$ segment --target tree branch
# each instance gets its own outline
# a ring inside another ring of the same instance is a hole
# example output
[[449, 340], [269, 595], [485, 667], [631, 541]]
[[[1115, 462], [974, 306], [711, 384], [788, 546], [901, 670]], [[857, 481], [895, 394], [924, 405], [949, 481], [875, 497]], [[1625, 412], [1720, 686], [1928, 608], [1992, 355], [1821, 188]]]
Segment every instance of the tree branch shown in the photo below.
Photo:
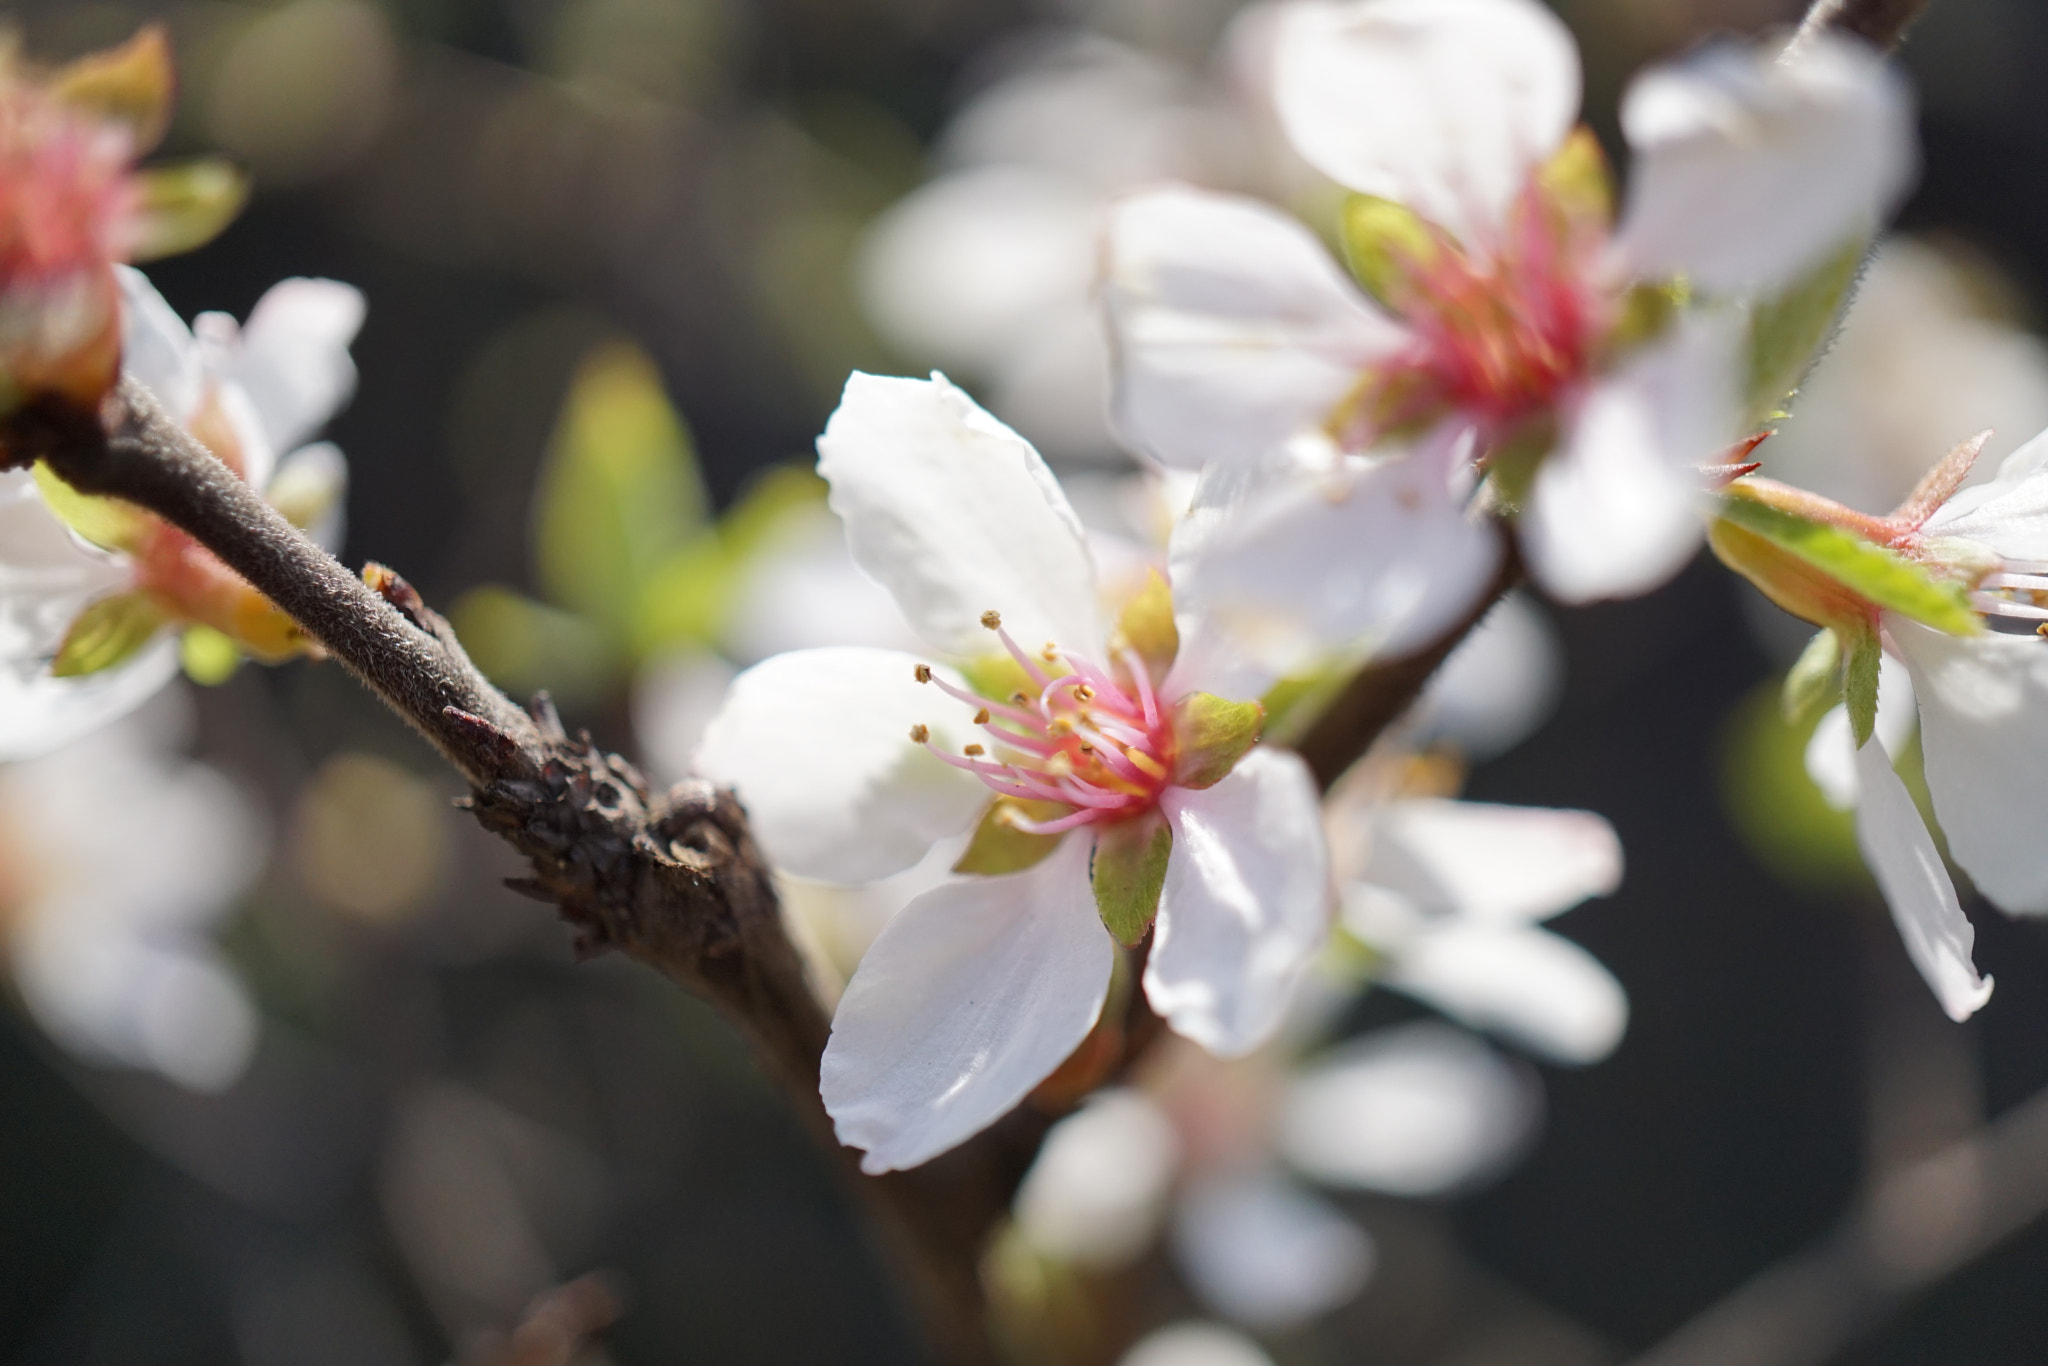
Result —
[[1788, 56], [1809, 45], [1823, 32], [1857, 37], [1884, 51], [1891, 51], [1900, 44], [1906, 30], [1925, 8], [1928, 0], [1815, 0], [1786, 49]]

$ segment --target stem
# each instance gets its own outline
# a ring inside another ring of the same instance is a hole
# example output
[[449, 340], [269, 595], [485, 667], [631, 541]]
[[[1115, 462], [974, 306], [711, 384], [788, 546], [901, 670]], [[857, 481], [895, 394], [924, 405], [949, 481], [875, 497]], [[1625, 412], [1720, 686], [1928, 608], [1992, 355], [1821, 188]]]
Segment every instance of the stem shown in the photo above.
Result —
[[1928, 0], [1815, 0], [1787, 48], [1786, 55], [1790, 56], [1810, 45], [1823, 33], [1850, 35], [1864, 40], [1882, 51], [1891, 51], [1900, 44], [1906, 30], [1926, 6]]

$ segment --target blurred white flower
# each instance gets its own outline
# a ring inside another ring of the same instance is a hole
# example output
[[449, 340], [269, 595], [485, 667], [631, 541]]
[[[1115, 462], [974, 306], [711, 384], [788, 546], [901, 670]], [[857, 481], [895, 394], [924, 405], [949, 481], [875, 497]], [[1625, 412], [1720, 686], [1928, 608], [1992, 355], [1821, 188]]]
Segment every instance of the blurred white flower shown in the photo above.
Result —
[[[1368, 225], [1347, 227], [1378, 300], [1353, 283], [1306, 228], [1261, 203], [1183, 187], [1136, 195], [1117, 205], [1110, 222], [1107, 297], [1118, 358], [1117, 423], [1134, 444], [1167, 465], [1228, 471], [1208, 501], [1243, 504], [1223, 531], [1191, 518], [1205, 573], [1188, 578], [1190, 601], [1255, 620], [1294, 619], [1304, 631], [1396, 655], [1442, 633], [1491, 581], [1500, 547], [1470, 514], [1478, 473], [1506, 462], [1530, 574], [1550, 595], [1574, 602], [1646, 592], [1676, 571], [1701, 543], [1699, 466], [1717, 460], [1740, 433], [1743, 336], [1736, 310], [1715, 302], [1788, 284], [1878, 222], [1911, 177], [1910, 103], [1901, 81], [1873, 55], [1846, 42], [1819, 44], [1790, 65], [1727, 46], [1639, 76], [1623, 102], [1622, 126], [1635, 153], [1628, 210], [1614, 226], [1604, 168], [1589, 134], [1575, 130], [1581, 76], [1569, 31], [1535, 0], [1297, 0], [1275, 19], [1273, 98], [1293, 143], [1311, 163], [1360, 196]], [[1631, 344], [1617, 346], [1634, 284], [1680, 274], [1708, 299]]]
[[1127, 1264], [1147, 1247], [1159, 1229], [1181, 1157], [1179, 1140], [1168, 1117], [1141, 1094], [1113, 1086], [1093, 1093], [1080, 1111], [1057, 1124], [1048, 1135], [1014, 1201], [1013, 1212], [1021, 1233], [1041, 1253], [1078, 1266], [1112, 1268]]
[[[1269, 1037], [1328, 930], [1327, 882], [1315, 787], [1299, 758], [1253, 745], [1258, 707], [1213, 697], [1199, 647], [1145, 658], [1145, 642], [1120, 636], [1114, 654], [1098, 608], [1096, 575], [1078, 519], [1036, 451], [947, 383], [856, 376], [820, 442], [820, 464], [857, 561], [887, 586], [926, 642], [970, 668], [998, 638], [1017, 677], [984, 696], [966, 687], [967, 674], [886, 649], [847, 647], [780, 654], [740, 675], [698, 754], [698, 771], [739, 791], [768, 855], [790, 873], [858, 883], [911, 867], [939, 840], [996, 811], [998, 841], [1045, 840], [985, 875], [953, 880], [909, 903], [876, 938], [841, 1000], [823, 1063], [823, 1094], [843, 1142], [865, 1149], [870, 1172], [915, 1165], [967, 1138], [1009, 1110], [1077, 1047], [1100, 1015], [1116, 951], [1106, 922], [1130, 943], [1153, 927], [1143, 990], [1175, 1030], [1221, 1053], [1243, 1053]], [[962, 739], [982, 729], [998, 756]], [[1010, 633], [1046, 647], [1027, 655]], [[1156, 625], [1172, 630], [1164, 602]]]
[[1509, 751], [1548, 721], [1563, 691], [1564, 653], [1549, 619], [1527, 595], [1517, 592], [1504, 596], [1433, 674], [1413, 712], [1414, 742], [1418, 747], [1445, 740], [1472, 762], [1481, 762]]
[[1277, 1329], [1293, 1326], [1350, 1300], [1369, 1280], [1376, 1260], [1372, 1241], [1358, 1225], [1326, 1202], [1271, 1169], [1213, 1175], [1193, 1181], [1176, 1207], [1172, 1238], [1177, 1264], [1204, 1301], [1227, 1317], [1256, 1328]]
[[987, 387], [991, 408], [1054, 459], [1102, 458], [1116, 450], [1107, 422], [1109, 354], [1093, 296], [1102, 210], [1112, 194], [1160, 179], [1233, 184], [1245, 136], [1225, 102], [1167, 63], [1099, 36], [1071, 34], [1039, 42], [1018, 66], [963, 108], [939, 143], [940, 175], [886, 212], [872, 227], [860, 266], [862, 295], [870, 320], [906, 357], [972, 378]]
[[53, 754], [0, 768], [0, 921], [9, 969], [30, 1013], [57, 1042], [87, 1061], [153, 1070], [192, 1090], [222, 1091], [240, 1076], [256, 1045], [259, 1021], [244, 989], [211, 940], [212, 929], [258, 872], [265, 845], [260, 823], [243, 794], [217, 771], [177, 756], [170, 698]]
[[1119, 1366], [1273, 1366], [1271, 1358], [1254, 1342], [1242, 1334], [1219, 1325], [1192, 1321], [1169, 1325], [1154, 1331], [1141, 1340], [1121, 1359]]
[[[142, 703], [177, 671], [177, 643], [170, 628], [194, 620], [216, 628], [261, 657], [283, 657], [301, 647], [296, 627], [188, 538], [128, 506], [95, 499], [72, 510], [91, 525], [73, 528], [47, 499], [69, 493], [28, 471], [0, 473], [0, 759], [26, 758], [51, 752]], [[323, 544], [338, 544], [346, 466], [334, 445], [301, 445], [348, 399], [356, 374], [347, 349], [362, 320], [360, 293], [333, 280], [288, 280], [270, 289], [241, 328], [225, 314], [204, 313], [190, 331], [140, 273], [122, 266], [124, 372], [148, 386], [170, 414]], [[101, 611], [105, 658], [80, 661], [86, 672], [58, 677], [51, 667], [89, 609]]]

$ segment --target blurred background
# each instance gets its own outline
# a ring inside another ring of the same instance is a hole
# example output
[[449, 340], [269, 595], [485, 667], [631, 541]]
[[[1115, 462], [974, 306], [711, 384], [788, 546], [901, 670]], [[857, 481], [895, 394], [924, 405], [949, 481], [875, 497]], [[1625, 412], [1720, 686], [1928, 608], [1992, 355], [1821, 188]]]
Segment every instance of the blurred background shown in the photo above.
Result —
[[[572, 720], [670, 773], [734, 664], [845, 628], [868, 602], [839, 573], [807, 453], [848, 369], [949, 370], [1040, 443], [1090, 500], [1118, 503], [1087, 297], [1091, 208], [1119, 187], [1169, 175], [1280, 198], [1313, 218], [1321, 201], [1262, 125], [1231, 0], [297, 0], [267, 4], [52, 1], [10, 7], [30, 53], [57, 60], [169, 20], [184, 79], [171, 153], [223, 149], [254, 174], [253, 204], [214, 246], [150, 270], [179, 312], [246, 311], [281, 276], [332, 275], [366, 291], [359, 396], [329, 429], [352, 465], [345, 558], [390, 563], [452, 614], [483, 665], [510, 689], [552, 688]], [[728, 1028], [695, 1002], [623, 961], [575, 964], [551, 911], [501, 888], [516, 862], [453, 807], [454, 777], [335, 667], [299, 665], [178, 690], [123, 731], [123, 754], [203, 812], [179, 845], [198, 869], [150, 871], [118, 933], [189, 965], [212, 1012], [142, 1023], [126, 1055], [56, 1025], [19, 990], [0, 1017], [0, 1358], [25, 1363], [384, 1364], [513, 1361], [502, 1335], [550, 1288], [597, 1270], [624, 1310], [591, 1359], [631, 1363], [914, 1363], [921, 1352], [841, 1191]], [[1847, 834], [1798, 765], [1805, 738], [1776, 719], [1774, 683], [1802, 636], [1705, 561], [1650, 599], [1547, 617], [1564, 662], [1555, 713], [1523, 744], [1473, 764], [1465, 796], [1600, 811], [1620, 830], [1629, 865], [1621, 890], [1550, 922], [1609, 966], [1632, 1003], [1626, 1040], [1604, 1063], [1560, 1068], [1508, 1049], [1519, 1159], [1435, 1194], [1334, 1196], [1371, 1243], [1338, 1304], [1304, 1319], [1243, 1314], [1275, 1362], [1565, 1366], [1633, 1360], [1763, 1273], [1828, 1242], [1867, 1192], [2048, 1088], [2048, 934], [1971, 902], [1994, 1000], [1966, 1027], [1948, 1024], [1909, 967]], [[1903, 52], [1922, 97], [1925, 172], [1834, 361], [1780, 441], [1778, 472], [1879, 510], [1952, 442], [1996, 422], [2005, 450], [2048, 422], [2048, 354], [2033, 337], [2048, 266], [2048, 134], [2033, 91], [2048, 62], [2048, 11], [2027, 0], [1935, 0]], [[1947, 1168], [1893, 1223], [1902, 1271], [1785, 1279], [1727, 1362], [2036, 1363], [2048, 1358], [2048, 1221], [1974, 1256], [1984, 1186]], [[1717, 32], [1754, 32], [1796, 16], [1782, 0], [1564, 0], [1588, 64], [1587, 118], [1608, 138], [1626, 74]], [[0, 774], [0, 928], [34, 915], [51, 865], [133, 861], [165, 839], [155, 807], [111, 848], [65, 841], [35, 772]], [[1337, 1032], [1364, 1037], [1429, 1015], [1405, 997], [1374, 990], [1345, 1005]], [[1168, 1285], [1160, 1314], [1229, 1315], [1197, 1285]]]

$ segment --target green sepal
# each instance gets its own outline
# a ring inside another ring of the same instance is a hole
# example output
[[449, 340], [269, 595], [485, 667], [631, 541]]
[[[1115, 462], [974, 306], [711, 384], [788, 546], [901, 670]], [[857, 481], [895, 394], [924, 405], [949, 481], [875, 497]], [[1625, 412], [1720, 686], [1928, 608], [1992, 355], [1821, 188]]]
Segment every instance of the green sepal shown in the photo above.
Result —
[[52, 96], [76, 110], [125, 126], [131, 135], [133, 155], [145, 154], [159, 143], [170, 122], [176, 82], [168, 33], [162, 22], [146, 24], [125, 43], [81, 57], [52, 74], [49, 89]]
[[133, 260], [149, 261], [190, 251], [212, 240], [232, 222], [247, 202], [250, 187], [247, 177], [237, 167], [220, 158], [202, 158], [175, 165], [154, 167], [135, 175], [139, 198]]
[[1786, 675], [1781, 694], [1781, 712], [1789, 725], [1800, 725], [1833, 703], [1841, 694], [1842, 655], [1839, 637], [1833, 629], [1823, 629], [1814, 636]]
[[243, 653], [232, 638], [217, 630], [201, 625], [188, 626], [180, 638], [180, 660], [184, 672], [193, 682], [202, 686], [217, 686], [226, 682], [238, 669], [244, 658]]
[[1832, 333], [1869, 249], [1869, 239], [1859, 235], [1844, 243], [1820, 265], [1778, 295], [1754, 305], [1749, 322], [1749, 360], [1746, 395], [1747, 409], [1752, 425], [1761, 426], [1784, 415], [1782, 409]]
[[1490, 449], [1487, 459], [1487, 487], [1493, 507], [1506, 514], [1517, 514], [1525, 504], [1542, 460], [1556, 446], [1557, 430], [1555, 417], [1546, 411], [1524, 421], [1507, 433]]
[[1405, 309], [1410, 293], [1407, 280], [1433, 263], [1446, 247], [1428, 222], [1403, 205], [1374, 196], [1354, 193], [1345, 198], [1341, 219], [1341, 233], [1345, 259], [1356, 280], [1383, 305], [1398, 313]]
[[1091, 864], [1091, 881], [1102, 923], [1121, 944], [1134, 946], [1144, 939], [1156, 915], [1172, 846], [1171, 828], [1157, 809], [1132, 819], [1099, 827]]
[[1357, 674], [1358, 666], [1354, 660], [1330, 661], [1321, 667], [1282, 679], [1271, 687], [1260, 699], [1267, 716], [1262, 736], [1276, 744], [1292, 746], [1301, 738]]
[[1877, 710], [1881, 655], [1881, 648], [1875, 631], [1865, 627], [1852, 638], [1844, 672], [1844, 697], [1856, 746], [1859, 750], [1873, 736]]
[[1610, 357], [1624, 355], [1660, 338], [1672, 325], [1687, 302], [1689, 291], [1681, 280], [1657, 283], [1638, 283], [1625, 292], [1616, 320], [1605, 338], [1605, 347]]
[[116, 667], [140, 651], [167, 621], [162, 611], [142, 592], [128, 592], [97, 600], [86, 607], [70, 625], [52, 663], [52, 673], [58, 677], [83, 677]]
[[1191, 693], [1174, 704], [1172, 721], [1177, 750], [1172, 781], [1173, 785], [1195, 789], [1208, 788], [1225, 777], [1261, 737], [1265, 716], [1264, 707], [1257, 701], [1235, 702], [1204, 693]]
[[1568, 224], [1604, 230], [1614, 217], [1614, 183], [1611, 168], [1596, 136], [1584, 124], [1576, 126], [1556, 153], [1536, 171], [1546, 201], [1563, 215]]
[[1069, 808], [1055, 803], [998, 796], [985, 811], [976, 826], [967, 846], [952, 868], [954, 873], [994, 876], [1020, 872], [1035, 866], [1053, 852], [1064, 834], [1039, 835], [1017, 828], [1013, 821], [1020, 816], [1040, 822], [1068, 814]]
[[1156, 570], [1148, 570], [1145, 586], [1125, 604], [1119, 616], [1111, 644], [1118, 655], [1127, 649], [1137, 654], [1146, 666], [1150, 680], [1155, 686], [1165, 680], [1178, 653], [1179, 639], [1170, 587], [1164, 577]]
[[43, 461], [39, 459], [32, 468], [38, 492], [51, 512], [82, 538], [105, 549], [127, 550], [132, 548], [147, 515], [134, 505], [112, 498], [85, 494], [76, 490]]
[[1981, 633], [1982, 625], [1969, 600], [1967, 587], [1959, 581], [1938, 579], [1906, 557], [1835, 526], [1815, 521], [1744, 496], [1723, 496], [1718, 515], [1817, 570], [1871, 604], [1898, 613], [1952, 635], [1967, 636]]

